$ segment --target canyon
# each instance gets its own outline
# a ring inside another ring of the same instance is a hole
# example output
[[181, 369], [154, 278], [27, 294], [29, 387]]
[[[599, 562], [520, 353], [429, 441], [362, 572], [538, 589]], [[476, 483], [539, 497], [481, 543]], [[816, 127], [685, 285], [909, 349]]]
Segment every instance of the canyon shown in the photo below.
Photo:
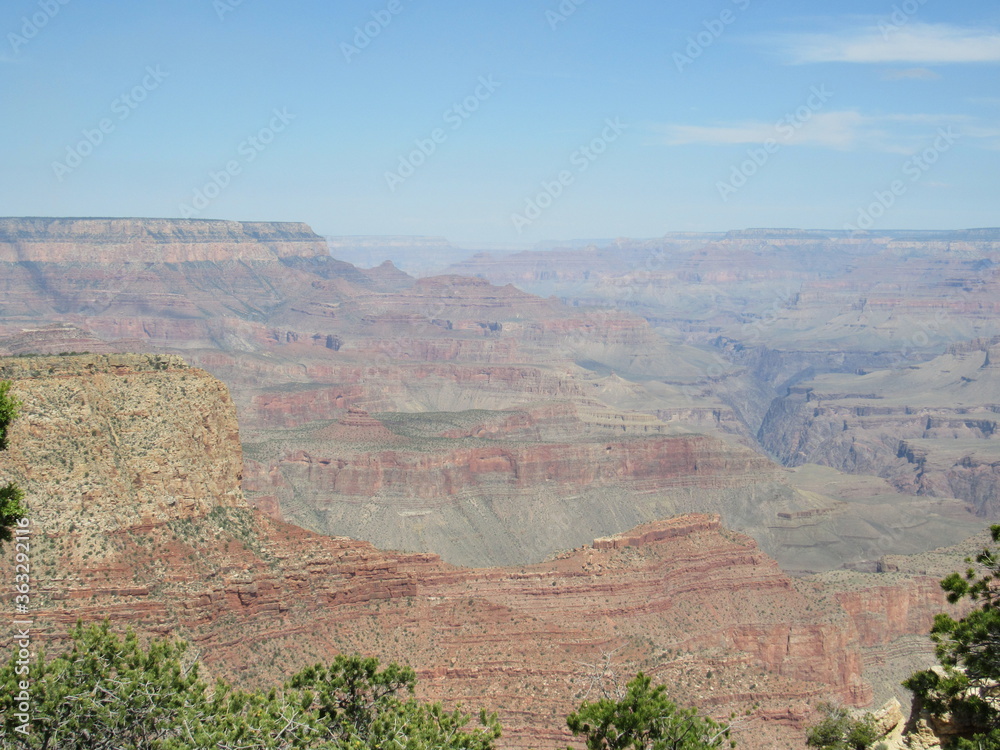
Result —
[[[893, 354], [860, 343], [850, 350], [828, 341], [788, 346], [789, 331], [803, 329], [801, 308], [815, 327], [838, 317], [828, 308], [857, 308], [856, 294], [876, 304], [870, 266], [901, 255], [907, 287], [892, 292], [916, 310], [941, 289], [931, 273], [940, 254], [953, 273], [979, 274], [978, 298], [988, 296], [992, 276], [984, 259], [996, 242], [988, 232], [945, 243], [938, 238], [850, 240], [781, 231], [669, 236], [657, 242], [618, 241], [610, 250], [589, 248], [510, 256], [491, 266], [482, 255], [452, 269], [470, 275], [408, 276], [386, 261], [366, 270], [332, 258], [326, 242], [303, 224], [123, 219], [0, 219], [0, 354], [148, 351], [179, 354], [226, 382], [236, 402], [246, 455], [244, 488], [251, 503], [276, 517], [322, 533], [354, 536], [384, 547], [436, 553], [459, 565], [498, 565], [540, 561], [553, 552], [679, 512], [717, 512], [726, 524], [750, 534], [789, 571], [812, 572], [845, 566], [872, 568], [880, 556], [958, 542], [983, 526], [970, 493], [897, 483], [873, 497], [837, 495], [833, 485], [799, 487], [797, 468], [768, 433], [788, 387], [809, 375], [892, 365]], [[441, 250], [440, 240], [338, 240], [331, 244], [349, 257], [398, 249]], [[992, 316], [967, 304], [960, 311], [982, 334]], [[830, 283], [838, 278], [837, 294], [809, 296], [805, 287]], [[989, 484], [980, 468], [965, 481]], [[781, 304], [767, 309], [768, 296], [781, 291]], [[559, 292], [560, 298], [535, 296], [526, 290]], [[858, 468], [843, 460], [833, 467], [849, 473]], [[558, 284], [574, 284], [575, 298]]]
[[773, 403], [761, 431], [763, 442], [787, 466], [810, 461], [857, 473], [882, 476], [901, 491], [940, 497], [959, 497], [969, 502], [980, 516], [995, 519], [1000, 509], [997, 480], [1000, 457], [995, 440], [1000, 382], [997, 378], [998, 339], [980, 339], [950, 347], [946, 353], [926, 362], [894, 370], [824, 375], [790, 387], [787, 396]]
[[998, 412], [997, 230], [857, 235], [789, 230], [749, 230], [467, 256], [438, 238], [321, 238], [305, 224], [185, 220], [0, 218], [0, 379], [11, 379], [26, 405], [10, 455], [0, 455], [0, 480], [15, 479], [29, 491], [42, 585], [38, 617], [54, 642], [76, 618], [111, 617], [144, 633], [188, 638], [213, 674], [257, 685], [339, 651], [358, 650], [415, 665], [426, 697], [502, 710], [508, 747], [565, 747], [565, 715], [602, 676], [644, 669], [673, 687], [676, 697], [722, 717], [737, 712], [741, 747], [797, 747], [820, 700], [867, 707], [893, 696], [907, 703], [899, 679], [934, 660], [927, 629], [945, 603], [937, 582], [985, 540], [985, 527], [1000, 514], [996, 418]]
[[431, 554], [380, 551], [364, 541], [319, 535], [274, 519], [247, 504], [240, 487], [242, 460], [235, 406], [222, 383], [176, 356], [106, 354], [0, 358], [0, 378], [11, 380], [24, 409], [11, 429], [11, 448], [0, 455], [0, 481], [18, 481], [30, 504], [33, 632], [37, 641], [58, 648], [72, 622], [110, 617], [116, 627], [134, 626], [141, 634], [185, 638], [212, 676], [257, 687], [338, 652], [359, 650], [416, 667], [422, 697], [499, 711], [505, 727], [503, 747], [559, 747], [569, 741], [563, 717], [600, 682], [643, 669], [670, 685], [675, 697], [721, 718], [738, 713], [735, 729], [742, 748], [794, 746], [817, 703], [833, 698], [854, 706], [887, 696], [906, 670], [932, 659], [925, 633], [935, 612], [947, 606], [935, 578], [958, 560], [964, 548], [884, 558], [884, 572], [837, 571], [793, 580], [748, 536], [724, 528], [718, 515], [694, 513], [648, 523], [620, 534], [600, 537], [531, 565], [483, 568], [454, 567]]
[[1000, 396], [995, 386], [997, 323], [999, 230], [861, 233], [760, 229], [709, 235], [670, 235], [649, 241], [619, 240], [612, 245], [527, 252], [494, 258], [482, 253], [450, 267], [498, 283], [514, 281], [527, 291], [556, 296], [569, 304], [632, 311], [645, 318], [664, 339], [715, 349], [720, 358], [705, 374], [710, 383], [696, 385], [697, 395], [721, 400], [767, 454], [785, 466], [823, 464], [851, 474], [876, 476], [889, 480], [895, 492], [965, 500], [981, 518], [997, 519], [994, 409]]

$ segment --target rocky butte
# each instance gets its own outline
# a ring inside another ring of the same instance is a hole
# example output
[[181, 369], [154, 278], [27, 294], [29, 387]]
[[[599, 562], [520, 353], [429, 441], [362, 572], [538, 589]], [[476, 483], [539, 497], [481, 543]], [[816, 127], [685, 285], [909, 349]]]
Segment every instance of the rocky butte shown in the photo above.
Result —
[[131, 625], [144, 634], [185, 637], [213, 674], [254, 686], [341, 651], [358, 650], [415, 666], [424, 696], [500, 710], [506, 729], [502, 747], [560, 747], [568, 741], [562, 719], [598, 677], [644, 669], [670, 685], [673, 696], [721, 717], [737, 711], [740, 747], [765, 748], [800, 741], [802, 724], [818, 701], [833, 698], [854, 706], [867, 704], [882, 681], [898, 679], [884, 657], [925, 631], [942, 603], [933, 559], [893, 558], [893, 573], [793, 580], [748, 537], [725, 529], [717, 515], [694, 514], [658, 521], [522, 566], [474, 569], [446, 565], [435, 555], [380, 551], [363, 541], [318, 535], [268, 517], [247, 505], [240, 487], [242, 460], [235, 407], [221, 381], [173, 356], [112, 354], [0, 358], [0, 378], [12, 380], [24, 412], [11, 428], [11, 449], [0, 455], [0, 481], [17, 480], [27, 492], [33, 528], [32, 565], [37, 572], [32, 614], [38, 635], [58, 643], [74, 620], [110, 617], [117, 628]]

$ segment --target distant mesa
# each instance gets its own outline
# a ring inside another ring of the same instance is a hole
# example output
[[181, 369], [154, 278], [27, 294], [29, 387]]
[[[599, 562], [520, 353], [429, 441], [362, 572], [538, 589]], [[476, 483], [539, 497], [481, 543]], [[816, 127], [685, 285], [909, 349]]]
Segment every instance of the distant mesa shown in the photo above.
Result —
[[244, 261], [272, 261], [276, 259], [329, 257], [326, 242], [306, 224], [297, 222], [244, 222], [209, 220], [138, 218], [8, 218], [0, 218], [0, 262], [111, 263], [147, 262], [160, 263]]
[[861, 231], [839, 230], [808, 230], [793, 228], [749, 228], [741, 230], [732, 230], [725, 233], [725, 239], [823, 239], [838, 238], [842, 239], [883, 237], [897, 240], [942, 241], [1000, 241], [1000, 228], [980, 228], [957, 230], [881, 230]]

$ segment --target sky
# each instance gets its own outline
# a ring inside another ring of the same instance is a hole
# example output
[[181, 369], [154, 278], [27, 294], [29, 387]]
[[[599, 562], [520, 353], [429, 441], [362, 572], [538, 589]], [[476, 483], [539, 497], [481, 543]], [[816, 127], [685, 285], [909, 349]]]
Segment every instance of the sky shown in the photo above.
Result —
[[1000, 5], [993, 0], [715, 0], [691, 3], [652, 0], [173, 0], [3, 0], [0, 17], [0, 216], [133, 216], [305, 222], [324, 235], [433, 235], [469, 245], [519, 246], [549, 239], [655, 237], [671, 232], [777, 227], [825, 229], [946, 229], [1000, 226]]

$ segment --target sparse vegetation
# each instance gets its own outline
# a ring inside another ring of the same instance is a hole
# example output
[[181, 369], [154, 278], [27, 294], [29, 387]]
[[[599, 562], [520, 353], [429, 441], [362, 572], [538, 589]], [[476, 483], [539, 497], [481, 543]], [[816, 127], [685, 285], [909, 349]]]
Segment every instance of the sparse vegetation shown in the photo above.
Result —
[[859, 716], [853, 715], [848, 709], [825, 703], [818, 707], [825, 717], [810, 729], [807, 736], [807, 745], [824, 750], [869, 750], [880, 737], [872, 716], [869, 712]]

